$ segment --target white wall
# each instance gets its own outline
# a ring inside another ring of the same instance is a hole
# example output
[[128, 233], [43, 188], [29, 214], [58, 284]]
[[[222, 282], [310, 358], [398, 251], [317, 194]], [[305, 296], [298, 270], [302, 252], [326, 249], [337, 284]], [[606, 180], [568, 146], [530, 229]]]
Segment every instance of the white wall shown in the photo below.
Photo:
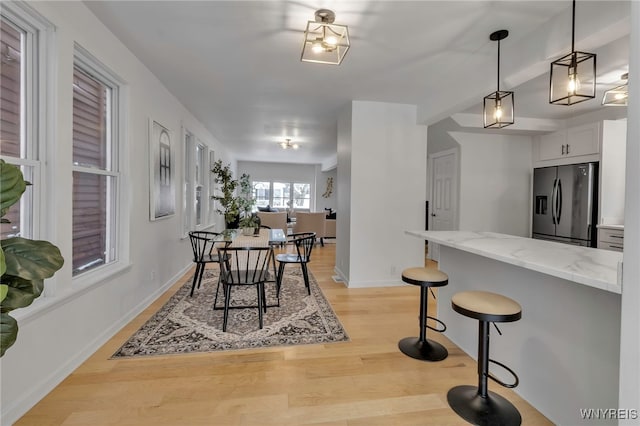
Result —
[[352, 102], [350, 102], [342, 107], [338, 118], [337, 133], [337, 208], [340, 214], [337, 214], [336, 227], [337, 240], [336, 249], [335, 271], [346, 283], [350, 274], [351, 228], [351, 224], [352, 162]]
[[532, 137], [524, 136], [452, 132], [451, 136], [460, 144], [459, 217], [459, 229], [469, 231], [490, 231], [519, 236], [529, 236], [530, 225], [530, 200], [532, 164], [531, 153]]
[[[45, 236], [60, 247], [67, 263], [55, 276], [55, 295], [39, 298], [32, 307], [14, 311], [20, 328], [16, 344], [1, 358], [2, 376], [2, 424], [9, 424], [25, 412], [114, 334], [175, 281], [191, 265], [191, 249], [188, 241], [181, 239], [182, 223], [181, 211], [171, 218], [149, 222], [148, 119], [153, 118], [171, 130], [175, 144], [176, 174], [179, 178], [176, 189], [176, 207], [182, 206], [182, 146], [181, 125], [185, 125], [201, 140], [216, 152], [216, 158], [228, 159], [226, 151], [204, 128], [117, 39], [90, 12], [82, 2], [42, 2], [31, 4], [56, 26], [55, 41], [50, 53], [53, 61], [55, 99], [53, 107], [54, 139], [45, 141], [52, 154], [46, 170], [54, 197], [47, 213], [50, 228]], [[129, 204], [130, 231], [129, 235], [130, 267], [92, 286], [80, 287], [73, 282], [71, 268], [72, 162], [72, 78], [74, 41], [81, 45], [126, 82], [125, 92], [128, 96], [127, 139], [123, 145], [128, 161], [121, 173]], [[52, 286], [51, 280], [44, 285]]]
[[[640, 197], [640, 139], [640, 101], [640, 2], [634, 1], [631, 5], [631, 20], [629, 82], [629, 97], [628, 116], [634, 119], [628, 120], [627, 131], [627, 142], [625, 228], [623, 283], [622, 296], [620, 366], [620, 392], [619, 407], [626, 409], [634, 408], [639, 409], [640, 393], [640, 334], [637, 329], [640, 322], [640, 266]], [[620, 421], [621, 425], [636, 425], [639, 419], [627, 419]]]
[[[421, 229], [424, 225], [424, 212], [426, 172], [426, 127], [416, 124], [416, 106], [374, 102], [354, 101], [352, 105], [351, 134], [351, 210], [349, 287], [358, 287], [399, 284], [402, 268], [424, 264], [424, 243], [404, 234], [404, 230]], [[341, 173], [340, 156], [338, 167]], [[339, 209], [342, 214], [342, 206], [339, 202]]]
[[[316, 193], [316, 211], [323, 211], [330, 208], [334, 211], [338, 211], [337, 204], [337, 168], [323, 172], [320, 168], [316, 168], [316, 175], [317, 188]], [[332, 191], [328, 197], [324, 197], [323, 195], [326, 191], [329, 177], [333, 180]]]
[[626, 140], [627, 136], [626, 131], [626, 119], [622, 120], [606, 120], [602, 122], [602, 130], [603, 138], [601, 147], [600, 178], [599, 187], [600, 191], [599, 204], [599, 219], [598, 223], [605, 224], [624, 224], [625, 193], [626, 157]]

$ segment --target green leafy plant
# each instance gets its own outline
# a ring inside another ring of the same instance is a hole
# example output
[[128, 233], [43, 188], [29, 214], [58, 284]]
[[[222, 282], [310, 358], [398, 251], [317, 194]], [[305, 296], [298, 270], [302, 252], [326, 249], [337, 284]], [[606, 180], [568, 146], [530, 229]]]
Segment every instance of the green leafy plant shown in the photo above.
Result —
[[[258, 218], [250, 213], [255, 204], [251, 182], [249, 175], [245, 173], [237, 180], [233, 180], [233, 175], [229, 164], [224, 165], [221, 160], [218, 160], [211, 171], [214, 175], [215, 183], [220, 185], [219, 194], [211, 197], [220, 203], [220, 207], [216, 209], [217, 212], [224, 215], [227, 228], [232, 227], [236, 224], [241, 227], [258, 227]], [[238, 188], [237, 196], [233, 195]]]
[[249, 175], [244, 172], [238, 181], [239, 190], [238, 193], [237, 201], [242, 217], [240, 220], [240, 226], [250, 228], [259, 226], [258, 220], [257, 216], [251, 214], [256, 201], [253, 196], [253, 191]]
[[221, 193], [217, 195], [211, 195], [213, 199], [219, 202], [219, 206], [216, 210], [218, 213], [223, 214], [227, 225], [231, 224], [237, 221], [239, 216], [240, 210], [237, 199], [234, 195], [238, 182], [233, 179], [233, 175], [229, 164], [223, 165], [222, 160], [217, 160], [214, 164], [214, 168], [210, 171], [214, 174], [214, 180], [216, 184], [220, 185], [219, 192]]
[[[16, 237], [1, 240], [0, 255], [0, 357], [16, 342], [18, 331], [18, 325], [16, 320], [8, 314], [13, 310], [28, 306], [42, 293], [44, 286], [44, 279], [52, 277], [63, 265], [64, 260], [58, 248], [49, 242]], [[29, 183], [25, 181], [19, 168], [0, 159], [0, 210], [2, 223], [10, 222], [4, 217], [11, 206], [18, 202]]]

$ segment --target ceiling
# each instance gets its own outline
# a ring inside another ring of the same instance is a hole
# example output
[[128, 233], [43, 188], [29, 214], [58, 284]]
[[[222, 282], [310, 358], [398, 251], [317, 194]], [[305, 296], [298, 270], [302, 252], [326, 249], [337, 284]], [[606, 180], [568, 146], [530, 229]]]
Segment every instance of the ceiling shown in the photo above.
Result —
[[[93, 12], [211, 132], [237, 160], [310, 163], [330, 162], [336, 153], [337, 118], [340, 111], [351, 100], [375, 101], [418, 105], [418, 122], [430, 124], [457, 112], [477, 113], [483, 96], [495, 90], [497, 45], [487, 37], [497, 29], [508, 29], [511, 35], [501, 44], [501, 88], [516, 91], [516, 117], [564, 118], [599, 107], [599, 99], [571, 107], [547, 105], [548, 63], [570, 51], [571, 24], [571, 1], [565, 1], [316, 1], [110, 1], [86, 1]], [[597, 49], [599, 73], [619, 74], [628, 65], [629, 2], [590, 1], [578, 3], [576, 14], [576, 50]], [[304, 63], [299, 60], [305, 26], [319, 7], [335, 10], [336, 23], [349, 25], [351, 48], [340, 66]], [[299, 151], [283, 150], [277, 144], [287, 138], [300, 144]], [[601, 91], [616, 84], [609, 75], [609, 84], [598, 84]]]

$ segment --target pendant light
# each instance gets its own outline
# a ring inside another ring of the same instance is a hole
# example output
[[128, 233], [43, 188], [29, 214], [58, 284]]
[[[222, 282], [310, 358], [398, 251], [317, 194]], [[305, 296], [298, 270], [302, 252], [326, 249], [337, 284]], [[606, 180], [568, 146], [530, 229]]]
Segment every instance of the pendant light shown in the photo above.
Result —
[[575, 13], [576, 1], [573, 0], [572, 13], [572, 30], [571, 53], [558, 59], [551, 63], [550, 82], [549, 103], [559, 105], [570, 105], [589, 100], [595, 98], [596, 84], [596, 54], [575, 51]]
[[621, 79], [625, 81], [625, 83], [612, 89], [606, 91], [603, 96], [602, 105], [607, 106], [627, 106], [628, 94], [628, 73], [626, 73], [621, 76]]
[[483, 106], [484, 128], [502, 128], [514, 123], [514, 92], [510, 91], [500, 91], [500, 41], [506, 38], [509, 34], [507, 30], [494, 31], [490, 36], [490, 40], [498, 42], [497, 71], [497, 90], [494, 92], [484, 97]]

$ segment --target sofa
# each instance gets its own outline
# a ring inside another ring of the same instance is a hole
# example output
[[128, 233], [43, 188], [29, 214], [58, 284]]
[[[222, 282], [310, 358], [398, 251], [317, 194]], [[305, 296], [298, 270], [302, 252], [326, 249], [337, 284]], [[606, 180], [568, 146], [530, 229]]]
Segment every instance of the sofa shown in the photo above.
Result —
[[298, 211], [296, 215], [296, 221], [293, 230], [294, 233], [307, 232], [316, 232], [316, 240], [319, 240], [322, 246], [324, 246], [325, 229], [326, 221], [326, 214], [323, 212], [302, 212]]
[[285, 233], [287, 230], [287, 213], [283, 211], [284, 212], [268, 212], [258, 211], [257, 215], [260, 219], [260, 224], [263, 226], [267, 226], [273, 229], [282, 229]]
[[336, 238], [336, 219], [325, 219], [325, 238]]

